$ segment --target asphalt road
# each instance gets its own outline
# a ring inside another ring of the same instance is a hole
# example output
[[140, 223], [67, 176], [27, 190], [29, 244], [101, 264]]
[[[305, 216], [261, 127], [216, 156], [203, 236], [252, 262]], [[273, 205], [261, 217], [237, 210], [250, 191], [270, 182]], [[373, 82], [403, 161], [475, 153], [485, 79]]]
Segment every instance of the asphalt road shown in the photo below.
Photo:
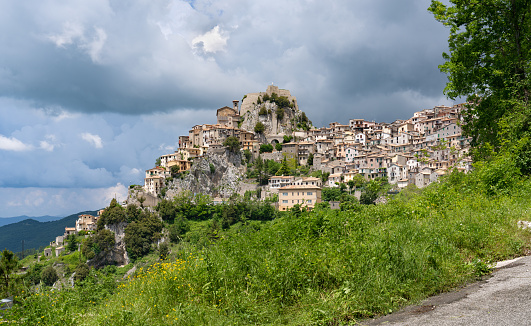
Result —
[[517, 326], [524, 325], [531, 325], [531, 255], [512, 260], [498, 263], [496, 269], [491, 276], [484, 280], [467, 286], [457, 291], [443, 294], [426, 299], [420, 305], [407, 307], [395, 313], [376, 319], [365, 321], [360, 324], [369, 326], [376, 325], [397, 325], [408, 326], [421, 325], [426, 326], [435, 325], [439, 326], [452, 325], [476, 325], [487, 326], [494, 325], [498, 326], [503, 325]]

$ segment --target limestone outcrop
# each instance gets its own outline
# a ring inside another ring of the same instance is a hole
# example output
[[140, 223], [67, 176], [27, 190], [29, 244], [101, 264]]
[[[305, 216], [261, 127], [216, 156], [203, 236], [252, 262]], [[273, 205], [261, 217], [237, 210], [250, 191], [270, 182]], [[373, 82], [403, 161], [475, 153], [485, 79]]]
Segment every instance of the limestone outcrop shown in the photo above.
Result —
[[[288, 135], [292, 134], [296, 128], [297, 122], [301, 120], [303, 112], [299, 110], [296, 98], [290, 94], [289, 90], [278, 89], [278, 87], [270, 85], [265, 92], [253, 93], [246, 94], [242, 101], [240, 112], [241, 120], [240, 128], [254, 133], [255, 125], [259, 122], [264, 125], [264, 131], [258, 136], [261, 143], [267, 143], [270, 137]], [[274, 101], [271, 97], [282, 98], [282, 101]]]
[[233, 153], [227, 150], [219, 152], [210, 152], [200, 158], [195, 159], [189, 173], [182, 179], [175, 178], [167, 184], [166, 199], [172, 199], [180, 192], [188, 190], [194, 193], [208, 194], [213, 197], [229, 198], [233, 193], [239, 193], [244, 175], [245, 167], [241, 165], [241, 153]]

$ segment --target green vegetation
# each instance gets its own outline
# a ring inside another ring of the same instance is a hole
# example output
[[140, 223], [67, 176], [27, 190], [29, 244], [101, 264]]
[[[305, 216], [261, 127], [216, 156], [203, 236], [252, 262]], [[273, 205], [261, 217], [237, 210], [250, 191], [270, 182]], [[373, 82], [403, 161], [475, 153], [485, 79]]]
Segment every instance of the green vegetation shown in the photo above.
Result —
[[254, 128], [254, 132], [257, 133], [263, 133], [265, 129], [265, 127], [263, 123], [259, 121], [260, 122], [257, 122]]
[[5, 249], [2, 253], [0, 259], [0, 295], [4, 296], [8, 296], [15, 292], [16, 284], [16, 280], [17, 276], [14, 274], [18, 269], [20, 264], [16, 256], [14, 253]]
[[[259, 115], [261, 116], [265, 116], [268, 115], [268, 112], [266, 108], [264, 107], [266, 106], [262, 106], [259, 111]], [[258, 104], [260, 104], [259, 102]]]
[[530, 75], [531, 47], [529, 40], [531, 36], [531, 15], [531, 2], [525, 1], [504, 0], [473, 2], [461, 0], [452, 0], [448, 6], [433, 0], [429, 9], [439, 21], [450, 28], [449, 42], [449, 53], [444, 53], [445, 63], [440, 66], [441, 71], [447, 74], [449, 81], [444, 92], [451, 98], [466, 97], [470, 104], [464, 115], [466, 124], [462, 125], [464, 132], [472, 138], [472, 153], [475, 159], [489, 159], [498, 155], [511, 157], [523, 173], [527, 174], [531, 173], [531, 129], [529, 109], [531, 79]]
[[276, 93], [272, 93], [272, 95], [271, 96], [267, 95], [267, 94], [263, 96], [263, 101], [265, 102], [269, 101], [276, 104], [278, 108], [292, 108], [295, 106], [291, 103], [290, 103], [288, 98], [284, 96], [279, 97]]
[[271, 144], [261, 144], [260, 147], [259, 152], [261, 153], [268, 152], [272, 152], [273, 150], [273, 145]]
[[229, 151], [234, 153], [238, 153], [240, 150], [240, 143], [238, 138], [234, 136], [228, 136], [223, 143], [223, 147], [224, 146], [228, 147]]
[[[531, 199], [531, 182], [523, 178], [509, 184], [502, 182], [510, 169], [499, 172], [500, 166], [481, 165], [474, 174], [451, 173], [441, 184], [433, 184], [424, 190], [408, 189], [392, 198], [388, 204], [372, 205], [352, 205], [336, 212], [320, 205], [312, 212], [286, 212], [271, 221], [251, 221], [244, 217], [226, 227], [222, 227], [223, 212], [235, 209], [234, 218], [249, 208], [238, 210], [238, 205], [245, 205], [245, 201], [234, 202], [221, 209], [214, 205], [198, 205], [204, 209], [215, 207], [203, 220], [190, 220], [194, 215], [186, 215], [188, 226], [179, 228], [179, 244], [171, 244], [167, 260], [157, 261], [164, 249], [137, 262], [148, 264], [136, 272], [135, 276], [116, 285], [117, 271], [91, 270], [85, 280], [79, 281], [74, 289], [54, 292], [42, 287], [39, 293], [22, 294], [16, 299], [21, 303], [6, 313], [6, 320], [35, 324], [111, 325], [162, 324], [196, 325], [201, 324], [285, 324], [289, 325], [314, 324], [348, 324], [360, 319], [390, 312], [404, 305], [475, 279], [490, 271], [490, 262], [520, 255], [531, 247], [530, 233], [517, 227], [517, 220], [529, 220], [529, 203]], [[176, 217], [198, 208], [191, 197], [172, 200]], [[77, 318], [79, 313], [92, 318]]]

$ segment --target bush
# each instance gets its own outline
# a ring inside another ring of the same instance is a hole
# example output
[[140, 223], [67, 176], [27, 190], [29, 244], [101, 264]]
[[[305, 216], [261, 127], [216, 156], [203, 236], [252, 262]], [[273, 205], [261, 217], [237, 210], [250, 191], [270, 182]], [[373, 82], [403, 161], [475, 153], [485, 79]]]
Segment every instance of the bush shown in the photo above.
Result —
[[52, 265], [48, 265], [42, 272], [41, 274], [41, 278], [45, 285], [51, 286], [58, 280], [58, 276], [56, 271], [53, 267]]
[[260, 147], [259, 152], [261, 153], [268, 152], [272, 152], [273, 150], [273, 145], [271, 144], [262, 144]]
[[262, 122], [257, 122], [254, 128], [254, 132], [257, 133], [263, 133], [265, 129], [265, 127]]
[[161, 260], [165, 260], [169, 254], [170, 251], [169, 250], [168, 244], [165, 242], [164, 242], [160, 244], [158, 249], [159, 251], [159, 257]]
[[156, 217], [152, 215], [138, 221], [133, 222], [126, 227], [125, 232], [124, 240], [128, 254], [133, 261], [144, 256], [151, 251], [152, 243], [160, 238], [163, 226], [161, 221]]
[[89, 275], [90, 271], [90, 270], [89, 266], [85, 263], [82, 263], [78, 265], [75, 270], [75, 274], [74, 278], [76, 282], [78, 282], [82, 281]]
[[239, 152], [240, 148], [240, 143], [238, 138], [234, 136], [228, 136], [223, 143], [223, 147], [224, 146], [228, 147], [229, 151], [235, 153]]
[[184, 235], [190, 230], [190, 225], [188, 221], [184, 218], [180, 217], [174, 220], [176, 221], [169, 228], [169, 235], [170, 241], [174, 242], [175, 243], [179, 243]]

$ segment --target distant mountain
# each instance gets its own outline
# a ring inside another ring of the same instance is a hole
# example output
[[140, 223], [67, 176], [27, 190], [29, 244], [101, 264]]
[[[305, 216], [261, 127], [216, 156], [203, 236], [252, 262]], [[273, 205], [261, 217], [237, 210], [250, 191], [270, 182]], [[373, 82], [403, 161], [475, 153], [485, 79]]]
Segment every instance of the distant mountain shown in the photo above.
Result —
[[44, 222], [40, 222], [32, 218], [23, 220], [19, 222], [6, 225], [0, 227], [0, 250], [7, 249], [14, 252], [18, 252], [22, 251], [22, 240], [24, 240], [24, 249], [26, 250], [32, 248], [37, 249], [40, 247], [47, 246], [51, 241], [55, 241], [56, 236], [63, 235], [66, 227], [74, 227], [78, 216], [82, 214], [87, 214], [96, 215], [98, 211], [85, 211], [65, 217], [59, 220]]
[[44, 216], [34, 217], [24, 216], [26, 215], [22, 216], [13, 217], [5, 218], [0, 218], [0, 227], [6, 225], [19, 222], [27, 219], [31, 219], [35, 220], [39, 222], [44, 222], [55, 221], [63, 218], [64, 217], [52, 216], [48, 216], [50, 215]]

